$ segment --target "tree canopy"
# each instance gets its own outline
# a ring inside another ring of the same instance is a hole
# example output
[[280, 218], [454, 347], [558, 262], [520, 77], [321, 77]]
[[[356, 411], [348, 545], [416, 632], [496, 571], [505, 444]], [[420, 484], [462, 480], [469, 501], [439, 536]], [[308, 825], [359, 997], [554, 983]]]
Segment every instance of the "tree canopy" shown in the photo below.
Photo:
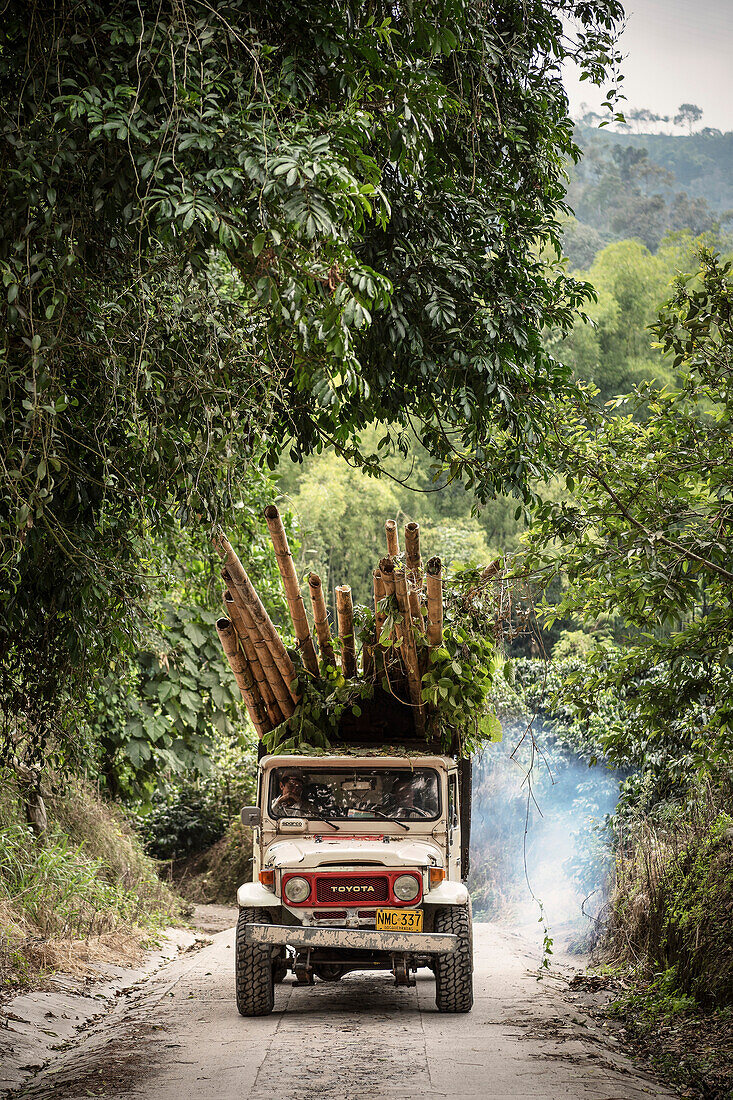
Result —
[[118, 647], [133, 644], [150, 536], [176, 522], [212, 523], [230, 513], [262, 455], [273, 464], [284, 447], [297, 457], [329, 442], [360, 462], [358, 431], [372, 420], [415, 429], [435, 456], [472, 481], [466, 451], [487, 456], [478, 495], [506, 488], [522, 494], [541, 463], [546, 398], [566, 383], [568, 373], [544, 352], [539, 333], [548, 325], [567, 329], [587, 290], [539, 257], [544, 244], [557, 244], [565, 157], [576, 155], [559, 66], [570, 55], [598, 83], [615, 64], [614, 35], [622, 12], [617, 0], [502, 1], [494, 6], [443, 0], [402, 8], [379, 3], [187, 3], [170, 6], [127, 0], [22, 4], [17, 0], [5, 6], [0, 56], [1, 163], [0, 264], [3, 286], [0, 518], [3, 578], [2, 642], [15, 721], [37, 730], [49, 725], [34, 701], [44, 696], [52, 710], [72, 682], [84, 682]]
[[733, 749], [733, 696], [730, 676], [733, 630], [730, 608], [733, 583], [731, 532], [733, 465], [730, 443], [733, 396], [731, 391], [733, 284], [730, 263], [703, 249], [698, 273], [677, 278], [673, 296], [660, 312], [653, 334], [680, 378], [676, 387], [640, 386], [614, 403], [614, 410], [566, 405], [555, 441], [558, 469], [563, 471], [568, 493], [560, 501], [542, 506], [530, 535], [530, 561], [541, 576], [565, 575], [570, 583], [558, 604], [547, 610], [549, 618], [570, 614], [589, 624], [604, 614], [624, 616], [627, 646], [614, 655], [602, 646], [585, 676], [579, 675], [568, 691], [590, 713], [600, 688], [611, 686], [625, 696], [628, 710], [606, 746], [644, 768], [661, 759], [689, 778], [696, 767], [717, 772], [728, 767]]
[[655, 346], [650, 329], [657, 319], [661, 303], [668, 297], [673, 280], [679, 273], [697, 265], [697, 252], [701, 246], [710, 246], [715, 240], [709, 233], [696, 238], [688, 231], [668, 235], [653, 255], [639, 240], [624, 240], [608, 245], [598, 253], [590, 266], [578, 275], [593, 284], [595, 299], [584, 311], [591, 323], [578, 319], [569, 335], [547, 342], [548, 348], [572, 369], [576, 378], [592, 382], [600, 390], [597, 400], [602, 403], [644, 381], [675, 383], [675, 370], [672, 360], [664, 357], [659, 346]]

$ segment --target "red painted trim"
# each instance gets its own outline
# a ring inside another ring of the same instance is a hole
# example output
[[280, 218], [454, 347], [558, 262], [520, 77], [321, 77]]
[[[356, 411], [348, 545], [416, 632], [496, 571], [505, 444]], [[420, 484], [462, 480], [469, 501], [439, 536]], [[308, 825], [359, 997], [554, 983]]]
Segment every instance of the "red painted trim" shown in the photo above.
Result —
[[[339, 842], [346, 840], [359, 840], [380, 841], [384, 839], [385, 834], [379, 834], [374, 833], [370, 834], [349, 834], [339, 835]], [[334, 833], [327, 834], [314, 834], [314, 839], [321, 840], [328, 839], [333, 839]]]
[[[373, 903], [374, 908], [388, 906], [393, 907], [414, 906], [421, 902], [423, 894], [422, 874], [413, 868], [406, 869], [366, 868], [355, 871], [312, 871], [306, 872], [294, 871], [283, 874], [281, 896], [284, 904], [294, 907], [315, 907], [322, 909], [331, 907], [342, 910], [346, 906], [352, 908], [363, 908], [371, 903], [362, 898], [350, 905], [348, 896], [331, 901], [317, 901], [316, 879], [325, 879], [338, 880], [376, 876], [388, 878], [388, 898]], [[419, 891], [417, 896], [409, 902], [397, 898], [394, 893], [394, 880], [405, 874], [409, 874], [418, 880]], [[304, 878], [311, 884], [310, 895], [302, 902], [291, 902], [285, 894], [285, 886], [288, 880], [293, 877]]]

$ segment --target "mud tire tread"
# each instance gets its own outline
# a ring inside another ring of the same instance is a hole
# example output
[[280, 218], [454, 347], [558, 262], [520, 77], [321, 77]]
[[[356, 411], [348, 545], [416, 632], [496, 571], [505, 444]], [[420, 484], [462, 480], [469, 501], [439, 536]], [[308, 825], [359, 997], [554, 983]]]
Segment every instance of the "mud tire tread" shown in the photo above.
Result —
[[274, 1006], [274, 969], [270, 949], [267, 945], [246, 943], [244, 937], [246, 924], [271, 922], [268, 912], [252, 908], [240, 908], [237, 922], [235, 956], [235, 980], [237, 1009], [242, 1016], [251, 1017], [270, 1015]]
[[448, 1013], [461, 1013], [470, 1011], [473, 1005], [473, 946], [471, 904], [466, 906], [444, 907], [437, 910], [434, 917], [434, 932], [456, 934], [460, 942], [457, 949], [453, 954], [436, 956], [435, 966], [436, 988], [436, 1004], [439, 1012]]

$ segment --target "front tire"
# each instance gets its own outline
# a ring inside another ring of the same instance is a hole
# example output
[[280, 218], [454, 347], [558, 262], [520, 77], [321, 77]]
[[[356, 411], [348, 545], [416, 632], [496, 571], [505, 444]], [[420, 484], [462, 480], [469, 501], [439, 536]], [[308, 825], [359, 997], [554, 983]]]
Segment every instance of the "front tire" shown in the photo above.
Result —
[[257, 923], [271, 923], [271, 917], [266, 911], [252, 908], [240, 908], [236, 932], [235, 967], [235, 980], [237, 1009], [241, 1015], [246, 1017], [265, 1016], [272, 1012], [274, 1005], [274, 970], [270, 947], [263, 944], [246, 944], [245, 939], [245, 929], [248, 924]]
[[473, 1004], [473, 945], [470, 901], [467, 906], [443, 907], [436, 910], [433, 928], [436, 933], [450, 933], [458, 936], [458, 945], [456, 951], [450, 954], [436, 956], [435, 963], [436, 993], [436, 1004], [439, 1012], [450, 1013], [469, 1012]]

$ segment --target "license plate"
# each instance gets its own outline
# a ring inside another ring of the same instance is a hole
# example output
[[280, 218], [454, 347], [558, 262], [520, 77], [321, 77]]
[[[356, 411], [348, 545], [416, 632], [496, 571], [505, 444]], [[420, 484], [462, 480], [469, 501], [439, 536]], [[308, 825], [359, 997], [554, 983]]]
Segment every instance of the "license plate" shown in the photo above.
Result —
[[422, 910], [380, 908], [376, 910], [376, 930], [391, 931], [421, 932], [423, 928], [423, 914]]

